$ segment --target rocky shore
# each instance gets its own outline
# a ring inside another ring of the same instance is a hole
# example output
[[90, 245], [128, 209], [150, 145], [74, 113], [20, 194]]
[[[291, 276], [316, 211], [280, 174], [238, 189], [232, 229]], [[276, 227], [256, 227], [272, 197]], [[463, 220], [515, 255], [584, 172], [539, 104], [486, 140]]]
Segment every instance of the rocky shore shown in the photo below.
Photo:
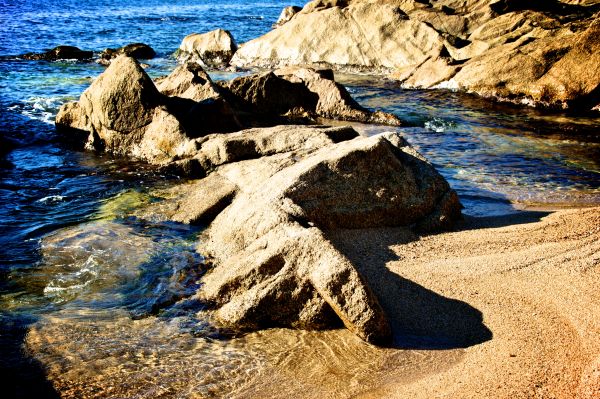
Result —
[[216, 323], [237, 330], [251, 330], [279, 326], [319, 329], [343, 325], [366, 341], [381, 344], [391, 342], [391, 329], [376, 297], [353, 265], [327, 238], [328, 232], [342, 228], [370, 228], [384, 226], [409, 226], [416, 231], [429, 232], [450, 228], [461, 215], [459, 198], [440, 174], [397, 133], [392, 132], [365, 139], [350, 127], [275, 125], [283, 121], [313, 121], [319, 117], [400, 125], [397, 116], [366, 110], [356, 103], [342, 86], [334, 82], [332, 71], [292, 68], [237, 78], [231, 81], [214, 83], [198, 63], [188, 62], [177, 68], [172, 74], [153, 82], [134, 59], [123, 55], [116, 58], [76, 102], [63, 105], [55, 120], [63, 139], [74, 147], [142, 159], [157, 164], [172, 173], [201, 179], [191, 184], [175, 187], [169, 198], [144, 211], [139, 217], [208, 224], [198, 251], [214, 260], [215, 267], [204, 280], [197, 297], [213, 306]]
[[242, 45], [232, 58], [231, 64], [238, 67], [256, 67], [271, 68], [292, 65], [317, 65], [343, 70], [384, 74], [408, 88], [443, 88], [466, 91], [497, 99], [530, 105], [587, 110], [597, 107], [600, 102], [600, 25], [598, 14], [600, 7], [599, 1], [543, 1], [477, 0], [462, 1], [450, 0], [417, 1], [409, 0], [316, 0], [308, 3], [299, 11], [289, 10], [277, 28], [263, 36]]
[[[247, 334], [273, 334], [281, 328], [310, 331], [345, 329], [355, 338], [382, 348], [453, 351], [439, 365], [405, 380], [381, 380], [368, 388], [324, 386], [328, 397], [432, 397], [440, 392], [457, 397], [515, 396], [543, 381], [543, 387], [522, 396], [593, 397], [598, 388], [598, 348], [593, 338], [598, 325], [586, 312], [566, 313], [563, 308], [592, 306], [596, 316], [598, 301], [593, 292], [598, 263], [598, 208], [549, 215], [530, 213], [512, 217], [462, 220], [460, 200], [448, 183], [396, 130], [362, 138], [351, 126], [326, 126], [327, 120], [373, 123], [396, 127], [404, 125], [400, 117], [360, 106], [335, 79], [334, 69], [382, 73], [410, 88], [452, 88], [531, 105], [589, 110], [600, 104], [598, 2], [532, 2], [528, 7], [513, 1], [451, 1], [315, 0], [303, 8], [287, 7], [270, 33], [238, 47], [230, 33], [223, 30], [186, 36], [178, 54], [182, 63], [169, 75], [152, 80], [134, 57], [152, 57], [151, 51], [138, 45], [104, 52], [107, 68], [76, 101], [63, 105], [55, 119], [62, 141], [77, 149], [106, 153], [157, 164], [163, 172], [191, 179], [154, 194], [156, 200], [132, 211], [132, 217], [152, 222], [172, 222], [204, 226], [196, 248], [209, 267], [192, 275], [200, 288], [184, 300], [197, 301], [213, 327], [239, 339]], [[233, 67], [270, 69], [226, 81], [213, 81], [204, 69]], [[43, 341], [54, 326], [51, 320], [30, 334], [27, 345], [43, 359]], [[555, 336], [578, 349], [569, 353], [545, 341]], [[547, 382], [542, 374], [547, 370], [552, 377], [566, 372], [565, 381]], [[580, 289], [581, 298], [560, 284], [561, 279]], [[530, 352], [540, 345], [549, 354], [541, 359]], [[254, 392], [254, 397], [264, 396], [272, 387], [262, 380], [264, 391]], [[543, 345], [536, 343], [535, 327], [542, 328]], [[546, 287], [554, 288], [553, 296], [537, 293]], [[526, 370], [537, 374], [513, 378]], [[360, 347], [355, 343], [348, 345], [352, 354]], [[533, 319], [522, 314], [535, 310]]]

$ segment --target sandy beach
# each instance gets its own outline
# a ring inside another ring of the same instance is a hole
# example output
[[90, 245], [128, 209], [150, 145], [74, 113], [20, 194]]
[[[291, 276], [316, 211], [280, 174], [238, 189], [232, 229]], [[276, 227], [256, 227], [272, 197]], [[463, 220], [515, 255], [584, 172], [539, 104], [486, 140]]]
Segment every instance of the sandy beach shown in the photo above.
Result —
[[[365, 398], [428, 398], [437, 397], [472, 398], [598, 398], [600, 392], [600, 208], [551, 212], [529, 211], [513, 216], [466, 219], [455, 232], [417, 238], [397, 229], [373, 230], [368, 232], [348, 231], [336, 235], [336, 241], [364, 271], [389, 315], [396, 330], [404, 330], [407, 336], [416, 335], [455, 337], [456, 341], [447, 343], [450, 351], [463, 351], [463, 357], [446, 370], [425, 375], [411, 383], [390, 384], [358, 396]], [[467, 348], [454, 350], [462, 342]], [[406, 292], [417, 294], [407, 300]], [[380, 273], [383, 264], [388, 271]], [[406, 346], [401, 340], [396, 345]]]

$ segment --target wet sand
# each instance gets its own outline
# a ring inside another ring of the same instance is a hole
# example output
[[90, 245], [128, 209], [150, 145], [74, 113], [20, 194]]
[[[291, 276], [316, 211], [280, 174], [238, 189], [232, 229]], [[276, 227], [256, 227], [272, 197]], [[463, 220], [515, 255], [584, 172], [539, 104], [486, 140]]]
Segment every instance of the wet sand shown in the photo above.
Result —
[[522, 212], [511, 216], [466, 219], [455, 232], [419, 237], [404, 229], [345, 230], [329, 233], [330, 238], [364, 273], [391, 319], [395, 335], [392, 348], [377, 348], [364, 343], [345, 330], [314, 332], [273, 329], [228, 340], [200, 339], [180, 329], [179, 320], [153, 317], [132, 321], [126, 313], [113, 312], [100, 317], [80, 308], [69, 308], [43, 319], [30, 329], [26, 341], [30, 354], [46, 368], [49, 379], [62, 397], [332, 398], [600, 398], [600, 208], [574, 210]]

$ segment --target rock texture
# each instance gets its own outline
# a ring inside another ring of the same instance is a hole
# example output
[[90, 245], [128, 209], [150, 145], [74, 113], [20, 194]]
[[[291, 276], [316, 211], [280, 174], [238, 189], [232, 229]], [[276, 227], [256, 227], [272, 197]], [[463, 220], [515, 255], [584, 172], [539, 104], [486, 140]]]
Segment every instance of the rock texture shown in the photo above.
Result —
[[433, 231], [450, 227], [460, 216], [461, 206], [455, 193], [429, 163], [425, 160], [395, 132], [367, 138], [361, 137], [349, 127], [277, 126], [209, 136], [196, 140], [196, 161], [209, 177], [159, 193], [164, 199], [137, 213], [138, 217], [154, 220], [166, 219], [187, 223], [210, 224], [200, 241], [199, 251], [216, 265], [203, 281], [198, 297], [214, 306], [214, 319], [218, 324], [238, 330], [251, 330], [276, 326], [316, 329], [335, 327], [342, 324], [366, 341], [382, 344], [390, 339], [390, 329], [385, 315], [367, 283], [349, 260], [328, 239], [328, 232], [342, 228], [366, 228], [386, 226], [410, 226], [419, 231]]
[[[65, 104], [55, 119], [63, 135], [81, 146], [139, 158], [163, 165], [166, 171], [203, 178], [193, 183], [177, 186], [161, 194], [166, 200], [156, 202], [136, 214], [140, 217], [209, 225], [199, 250], [213, 261], [214, 267], [196, 296], [213, 306], [214, 320], [219, 324], [238, 330], [251, 330], [275, 326], [285, 326], [311, 329], [330, 328], [342, 325], [369, 343], [386, 344], [391, 338], [390, 326], [377, 298], [349, 259], [328, 240], [326, 232], [340, 228], [365, 228], [385, 226], [409, 226], [422, 232], [449, 228], [460, 215], [461, 206], [455, 193], [433, 167], [396, 133], [387, 133], [369, 138], [361, 137], [350, 127], [302, 126], [288, 125], [249, 129], [228, 133], [208, 133], [236, 121], [238, 114], [290, 115], [304, 113], [340, 119], [398, 121], [390, 115], [370, 113], [354, 102], [343, 87], [334, 83], [332, 72], [293, 68], [241, 78], [216, 86], [198, 64], [184, 64], [155, 84], [133, 58], [119, 55], [83, 94], [78, 102]], [[218, 119], [228, 118], [228, 122], [219, 124]]]
[[199, 163], [197, 157], [198, 138], [214, 133], [231, 132], [252, 126], [268, 126], [302, 117], [314, 118], [322, 117], [399, 125], [400, 121], [395, 116], [379, 112], [371, 112], [359, 106], [342, 87], [332, 80], [332, 74], [306, 69], [299, 69], [282, 73], [282, 78], [272, 73], [243, 77], [217, 86], [198, 63], [186, 63], [175, 69], [171, 75], [157, 80], [156, 85], [133, 58], [122, 55], [116, 58], [82, 95], [79, 101], [66, 104], [61, 108], [56, 118], [56, 125], [68, 142], [78, 147], [137, 157], [157, 164], [169, 164], [178, 173], [201, 175], [213, 164]]
[[48, 61], [65, 60], [69, 60], [73, 59], [81, 61], [84, 60], [90, 60], [93, 56], [93, 51], [85, 51], [73, 46], [59, 46], [42, 53], [26, 53], [21, 57], [28, 60], [43, 60]]
[[222, 67], [227, 65], [238, 48], [233, 37], [229, 31], [218, 29], [210, 32], [200, 34], [196, 33], [186, 36], [183, 40], [179, 48], [179, 58], [185, 61], [190, 60], [197, 62], [206, 67]]
[[470, 91], [485, 96], [533, 105], [590, 109], [599, 103], [600, 65], [597, 60], [599, 38], [598, 31], [599, 0], [571, 1], [455, 0], [422, 1], [404, 0], [363, 0], [333, 1], [316, 0], [310, 2], [287, 22], [263, 36], [244, 44], [236, 53], [230, 63], [235, 66], [279, 67], [289, 65], [315, 65], [347, 70], [357, 70], [387, 74], [409, 88], [448, 88]]

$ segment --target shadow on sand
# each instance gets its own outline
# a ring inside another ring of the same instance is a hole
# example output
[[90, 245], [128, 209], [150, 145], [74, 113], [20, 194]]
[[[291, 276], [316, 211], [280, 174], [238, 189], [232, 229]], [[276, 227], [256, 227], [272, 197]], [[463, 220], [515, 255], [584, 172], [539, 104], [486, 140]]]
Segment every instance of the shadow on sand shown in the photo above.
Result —
[[[394, 228], [381, 228], [379, 229], [331, 231], [327, 233], [329, 239], [357, 268], [366, 279], [379, 300], [390, 321], [394, 337], [392, 347], [402, 349], [446, 349], [465, 348], [485, 342], [493, 338], [493, 333], [484, 325], [482, 312], [465, 302], [443, 296], [427, 288], [389, 270], [385, 265], [391, 261], [403, 261], [389, 248], [416, 241], [419, 237], [408, 229]], [[522, 212], [510, 215], [478, 218], [468, 217], [456, 227], [460, 230], [471, 230], [537, 222], [549, 212]], [[404, 258], [405, 263], [411, 261]]]

